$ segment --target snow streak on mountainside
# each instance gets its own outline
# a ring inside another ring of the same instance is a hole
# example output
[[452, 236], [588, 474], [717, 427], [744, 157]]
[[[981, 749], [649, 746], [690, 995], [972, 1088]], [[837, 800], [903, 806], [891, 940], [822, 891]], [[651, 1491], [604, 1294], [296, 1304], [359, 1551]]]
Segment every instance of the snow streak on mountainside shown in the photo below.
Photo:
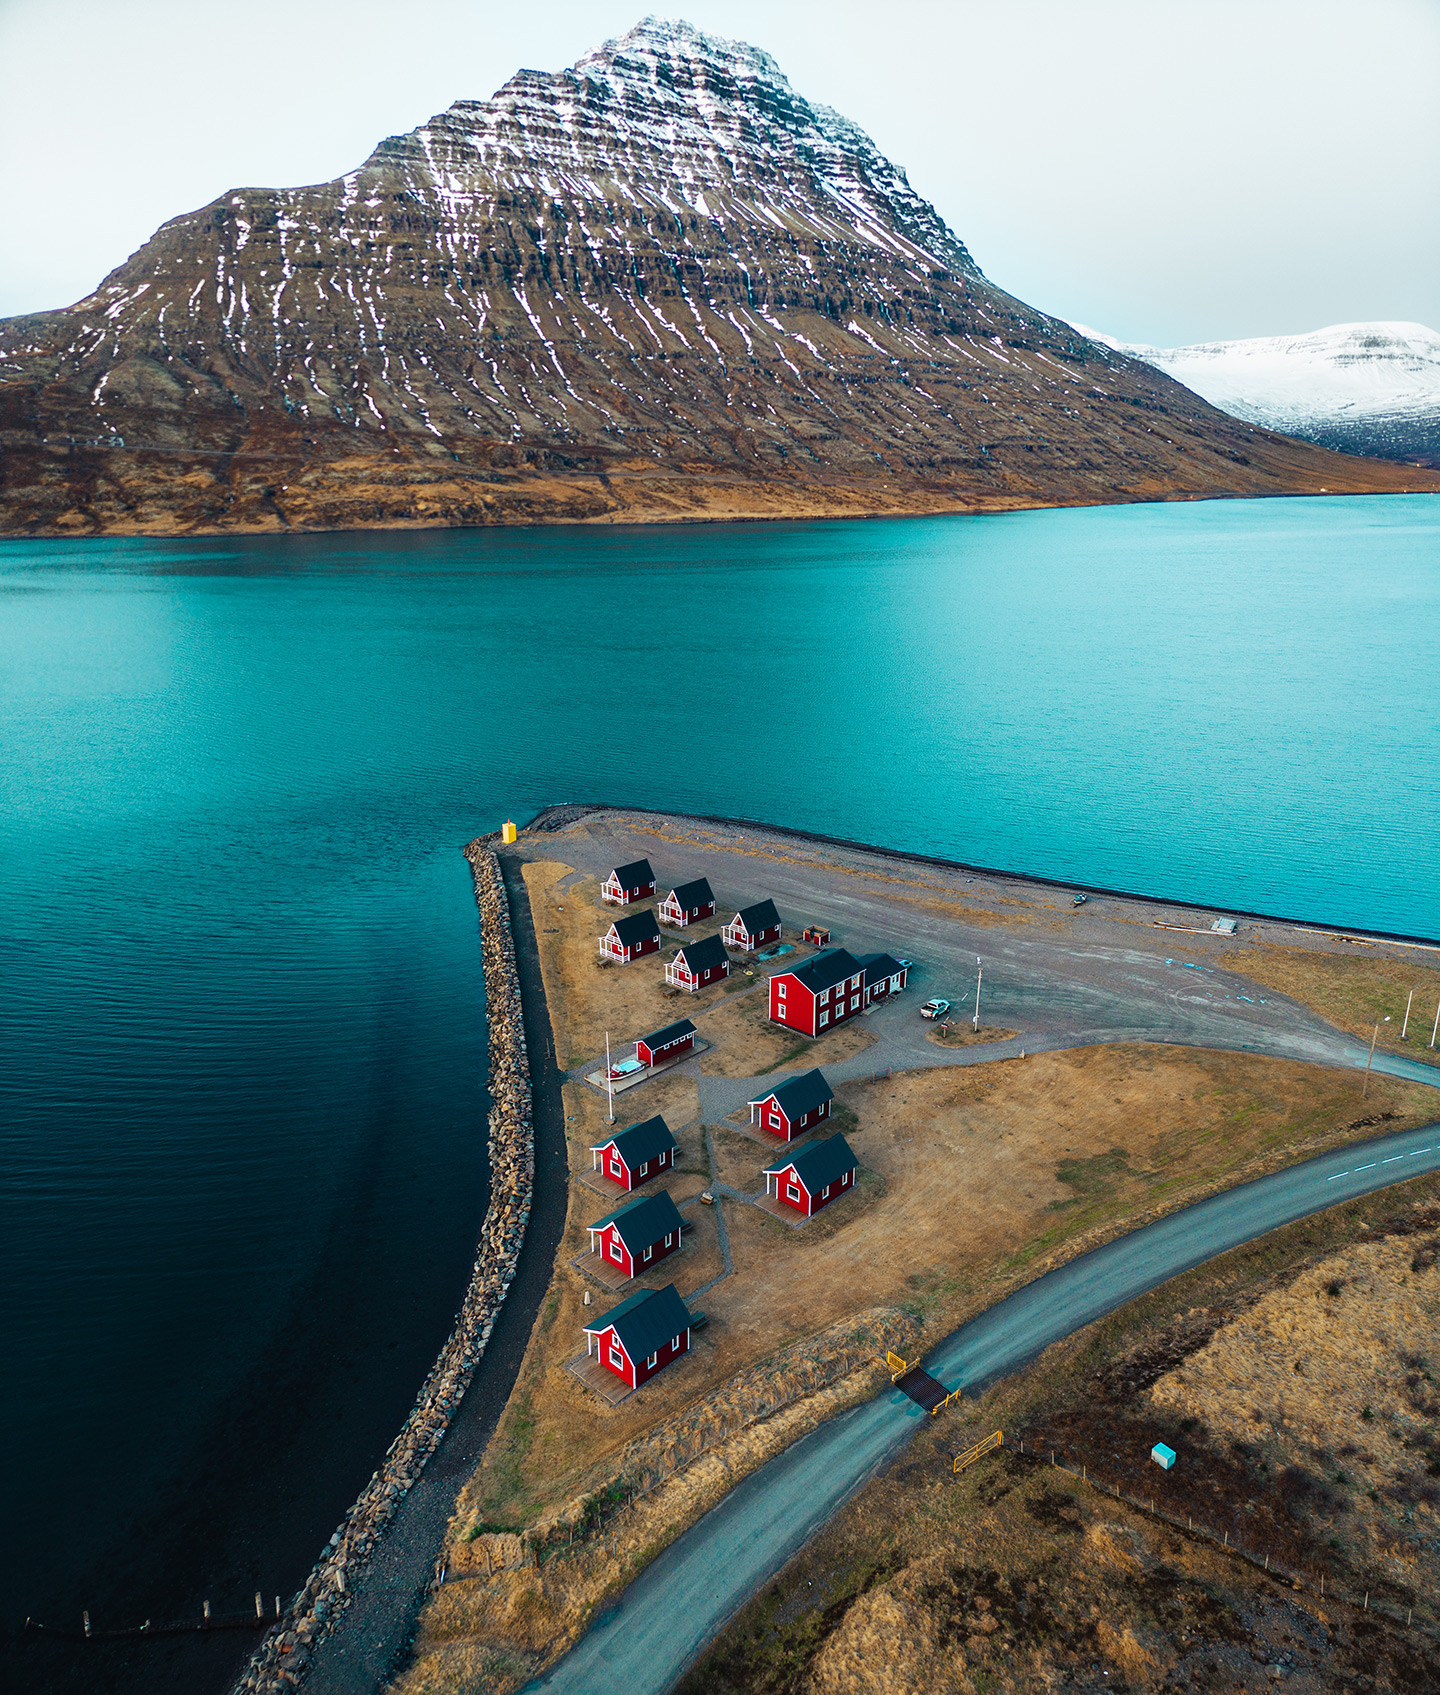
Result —
[[946, 510], [1203, 494], [1392, 486], [1385, 468], [1349, 466], [1221, 416], [1148, 366], [1111, 352], [993, 287], [939, 215], [852, 122], [801, 97], [764, 52], [651, 18], [558, 74], [522, 70], [488, 101], [461, 101], [332, 183], [288, 190], [242, 189], [173, 221], [75, 307], [0, 324], [0, 528], [69, 532]]
[[1309, 334], [1207, 343], [1169, 349], [1124, 343], [1076, 324], [1082, 334], [1163, 370], [1219, 408], [1241, 419], [1345, 451], [1440, 466], [1440, 334], [1420, 324], [1397, 322], [1338, 324]]

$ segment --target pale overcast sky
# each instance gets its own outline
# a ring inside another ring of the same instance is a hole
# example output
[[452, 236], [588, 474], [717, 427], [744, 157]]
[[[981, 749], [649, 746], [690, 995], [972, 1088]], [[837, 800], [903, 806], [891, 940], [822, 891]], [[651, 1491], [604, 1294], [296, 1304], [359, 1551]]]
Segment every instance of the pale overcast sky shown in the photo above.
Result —
[[[851, 115], [937, 206], [995, 282], [1039, 307], [1133, 341], [1170, 345], [1202, 339], [1296, 332], [1351, 320], [1416, 320], [1440, 329], [1440, 0], [771, 0], [692, 0], [656, 11], [770, 50], [799, 92]], [[326, 181], [360, 162], [383, 135], [410, 129], [458, 98], [486, 98], [519, 66], [556, 70], [638, 19], [645, 0], [506, 0], [0, 0], [0, 316], [66, 304], [88, 291], [166, 219], [237, 187]]]

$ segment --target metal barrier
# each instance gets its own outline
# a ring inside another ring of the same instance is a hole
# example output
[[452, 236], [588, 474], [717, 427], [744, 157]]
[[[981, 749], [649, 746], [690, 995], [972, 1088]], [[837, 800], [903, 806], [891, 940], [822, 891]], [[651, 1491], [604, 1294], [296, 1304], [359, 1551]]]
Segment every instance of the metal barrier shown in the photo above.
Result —
[[955, 1457], [952, 1468], [952, 1475], [957, 1475], [985, 1454], [995, 1448], [1003, 1446], [1003, 1430], [997, 1430], [989, 1436]]

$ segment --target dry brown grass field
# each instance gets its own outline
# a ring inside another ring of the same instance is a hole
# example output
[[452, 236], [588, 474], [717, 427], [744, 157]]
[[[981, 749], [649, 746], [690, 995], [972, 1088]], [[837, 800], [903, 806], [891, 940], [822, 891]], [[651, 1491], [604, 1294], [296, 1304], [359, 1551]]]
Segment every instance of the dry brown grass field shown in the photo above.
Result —
[[[898, 1462], [869, 1486], [744, 1610], [680, 1687], [685, 1695], [908, 1695], [1057, 1689], [1376, 1690], [1421, 1695], [1440, 1687], [1440, 1609], [1436, 1585], [1440, 1438], [1435, 1428], [1440, 1282], [1440, 1178], [1427, 1177], [1278, 1231], [1180, 1278], [1052, 1349], [1032, 1368], [924, 1429]], [[951, 1456], [996, 1427], [1008, 1445], [954, 1478]], [[1167, 1475], [1147, 1458], [1157, 1439], [1177, 1449], [1177, 1467]]]
[[[1378, 1024], [1377, 1048], [1405, 1055], [1440, 1066], [1440, 1047], [1429, 1046], [1440, 1000], [1440, 970], [1411, 960], [1378, 957], [1366, 949], [1344, 953], [1318, 951], [1305, 948], [1268, 946], [1229, 953], [1223, 960], [1225, 968], [1250, 977], [1312, 1008], [1332, 1023], [1369, 1043]], [[1407, 999], [1414, 990], [1406, 1036], [1402, 1041]]]

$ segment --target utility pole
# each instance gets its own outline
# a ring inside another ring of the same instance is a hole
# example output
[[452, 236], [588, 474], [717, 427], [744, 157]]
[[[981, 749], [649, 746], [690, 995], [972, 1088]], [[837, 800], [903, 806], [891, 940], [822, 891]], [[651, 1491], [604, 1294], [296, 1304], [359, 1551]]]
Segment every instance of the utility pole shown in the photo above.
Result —
[[981, 982], [983, 974], [982, 960], [977, 955], [977, 981], [975, 1005], [972, 1027], [973, 1031], [978, 1033], [980, 1026], [979, 1012], [980, 1006]]
[[606, 1075], [609, 1110], [608, 1122], [612, 1124], [615, 1122], [613, 1108], [613, 1079], [611, 1075], [611, 1067], [609, 1033], [607, 1029], [606, 1036]]
[[1414, 990], [1412, 989], [1407, 997], [1407, 1005], [1402, 1026], [1401, 1036], [1404, 1041], [1408, 1028], [1408, 1019], [1413, 999]]
[[[1368, 1084], [1378, 1032], [1379, 1025], [1377, 1021], [1372, 1034], [1372, 1041], [1367, 1059], [1367, 1065], [1365, 1069], [1365, 1081], [1362, 1091], [1362, 1100], [1368, 1093]], [[1383, 1021], [1390, 1022], [1388, 1014]]]

